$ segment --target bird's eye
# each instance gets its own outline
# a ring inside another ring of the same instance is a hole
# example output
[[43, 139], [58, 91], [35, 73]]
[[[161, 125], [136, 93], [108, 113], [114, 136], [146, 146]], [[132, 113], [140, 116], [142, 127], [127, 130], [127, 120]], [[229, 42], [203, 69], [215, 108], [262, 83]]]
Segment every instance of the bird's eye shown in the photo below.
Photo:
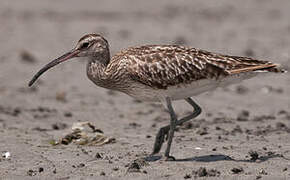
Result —
[[88, 44], [90, 43], [86, 42], [82, 44], [80, 48], [82, 49], [85, 48], [86, 48], [90, 45]]

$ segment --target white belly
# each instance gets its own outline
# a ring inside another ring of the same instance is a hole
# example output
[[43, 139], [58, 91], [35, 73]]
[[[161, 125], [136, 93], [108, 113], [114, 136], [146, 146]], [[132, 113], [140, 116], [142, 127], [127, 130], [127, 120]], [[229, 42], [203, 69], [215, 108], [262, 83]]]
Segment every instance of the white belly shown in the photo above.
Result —
[[216, 80], [217, 79], [207, 79], [195, 81], [190, 84], [185, 84], [168, 87], [167, 89], [161, 89], [159, 90], [150, 88], [145, 86], [146, 85], [141, 86], [137, 86], [131, 91], [126, 93], [131, 96], [139, 100], [144, 101], [159, 101], [164, 99], [169, 96], [172, 100], [177, 100], [198, 95], [205, 92], [213, 90], [218, 87], [223, 87], [232, 84], [241, 82], [243, 80], [251, 78], [257, 75], [259, 73], [254, 72], [250, 72], [248, 73], [243, 73], [230, 76]]

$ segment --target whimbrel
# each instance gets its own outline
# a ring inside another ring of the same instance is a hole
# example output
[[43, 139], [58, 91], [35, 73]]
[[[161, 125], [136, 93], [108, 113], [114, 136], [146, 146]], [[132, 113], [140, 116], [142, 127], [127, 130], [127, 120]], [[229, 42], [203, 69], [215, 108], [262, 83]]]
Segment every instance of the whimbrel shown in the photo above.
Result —
[[[88, 57], [87, 74], [88, 78], [97, 85], [105, 88], [123, 92], [141, 101], [158, 101], [165, 105], [170, 115], [170, 125], [161, 128], [157, 133], [152, 154], [159, 153], [163, 143], [167, 138], [167, 147], [165, 151], [165, 158], [170, 159], [174, 159], [170, 154], [170, 149], [176, 126], [178, 126], [196, 117], [201, 113], [201, 108], [190, 98], [201, 93], [223, 86], [239, 82], [245, 79], [251, 78], [260, 73], [271, 72], [277, 73], [285, 71], [277, 64], [267, 61], [258, 60], [246, 57], [233, 56], [214, 53], [198, 49], [175, 45], [149, 45], [129, 48], [118, 53], [112, 57], [110, 57], [109, 45], [106, 39], [100, 35], [96, 34], [87, 34], [80, 39], [75, 48], [62, 56], [52, 61], [42, 68], [33, 78], [29, 83], [29, 87], [37, 80], [39, 76], [50, 68], [69, 59], [76, 57]], [[193, 112], [189, 115], [178, 120], [176, 115], [172, 106], [172, 101], [183, 99], [193, 107]]]

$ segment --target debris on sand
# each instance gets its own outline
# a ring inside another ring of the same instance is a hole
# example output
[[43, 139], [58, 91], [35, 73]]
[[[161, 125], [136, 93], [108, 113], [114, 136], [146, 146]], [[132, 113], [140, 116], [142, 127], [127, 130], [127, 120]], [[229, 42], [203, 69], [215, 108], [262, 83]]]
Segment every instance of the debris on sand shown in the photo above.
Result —
[[249, 160], [254, 161], [255, 161], [259, 159], [259, 155], [257, 151], [249, 151], [248, 154], [250, 155], [251, 159]]
[[8, 151], [6, 151], [2, 153], [1, 155], [0, 162], [1, 160], [2, 159], [9, 159], [11, 157], [11, 153]]
[[241, 167], [235, 167], [231, 169], [231, 172], [234, 174], [238, 174], [244, 172], [243, 168]]
[[204, 167], [200, 167], [197, 171], [193, 170], [192, 173], [195, 177], [199, 177], [218, 176], [220, 175], [220, 172], [215, 169], [210, 169], [208, 170]]
[[185, 174], [184, 179], [190, 179], [192, 176], [189, 174]]
[[102, 159], [103, 158], [101, 154], [97, 152], [95, 155], [95, 159]]
[[205, 135], [210, 134], [208, 133], [208, 129], [209, 128], [203, 127], [199, 129], [196, 133], [202, 136]]
[[71, 143], [74, 143], [80, 145], [90, 145], [99, 146], [110, 143], [114, 143], [115, 139], [114, 138], [110, 138], [104, 135], [102, 130], [98, 129], [92, 124], [89, 122], [77, 122], [72, 125], [72, 131], [64, 136], [59, 142], [54, 140], [50, 140], [50, 144], [54, 145], [61, 144], [67, 145]]
[[37, 171], [30, 169], [27, 171], [27, 175], [29, 176], [33, 176], [37, 175]]
[[64, 115], [66, 117], [72, 117], [74, 115], [70, 112], [65, 112]]
[[44, 172], [44, 168], [43, 167], [39, 167], [37, 170], [33, 169], [29, 169], [27, 172], [27, 175], [30, 176], [35, 176], [40, 173]]
[[67, 128], [67, 124], [59, 122], [60, 123], [53, 123], [52, 125], [52, 129], [55, 130], [62, 130]]
[[141, 127], [141, 124], [140, 124], [133, 122], [128, 124], [130, 125], [129, 126], [133, 128], [136, 128]]
[[236, 126], [231, 132], [232, 135], [236, 135], [236, 133], [243, 133], [243, 131], [239, 125], [236, 125]]
[[49, 139], [49, 144], [52, 144], [50, 145], [55, 146], [59, 144], [59, 141], [52, 139], [50, 141]]
[[268, 173], [263, 169], [262, 168], [259, 172], [259, 174], [264, 175], [268, 175]]
[[35, 63], [36, 62], [36, 58], [29, 52], [25, 50], [24, 50], [20, 52], [20, 57], [22, 61], [29, 63]]
[[22, 110], [18, 107], [14, 108], [10, 107], [5, 107], [0, 105], [0, 114], [5, 114], [11, 116], [17, 117], [18, 115], [22, 113]]
[[133, 161], [133, 162], [128, 165], [127, 173], [140, 172], [141, 172], [141, 168], [144, 166], [147, 166], [148, 164], [144, 158], [140, 158]]
[[63, 102], [63, 103], [67, 102], [66, 92], [60, 91], [61, 92], [57, 92], [55, 97], [57, 101]]
[[285, 124], [281, 122], [277, 122], [276, 125], [276, 129], [279, 130], [288, 130], [288, 128]]

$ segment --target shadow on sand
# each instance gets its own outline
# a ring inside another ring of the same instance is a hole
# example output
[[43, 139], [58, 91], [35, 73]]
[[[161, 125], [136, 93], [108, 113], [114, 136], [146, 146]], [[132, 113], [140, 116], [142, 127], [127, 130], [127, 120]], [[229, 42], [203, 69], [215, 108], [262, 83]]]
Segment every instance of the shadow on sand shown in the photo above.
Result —
[[[290, 160], [290, 159], [284, 157], [283, 155], [279, 154], [272, 154], [264, 156], [262, 156], [254, 160], [250, 159], [246, 159], [242, 160], [234, 159], [228, 156], [220, 154], [215, 154], [217, 155], [207, 155], [195, 157], [188, 158], [182, 159], [176, 159], [175, 162], [188, 162], [192, 161], [205, 162], [226, 161], [245, 162], [253, 163], [251, 162], [260, 163], [266, 161], [273, 158], [277, 158], [279, 157], [288, 160]], [[151, 162], [159, 160], [163, 157], [162, 156], [156, 155], [152, 156], [149, 156], [145, 158], [146, 161]]]

